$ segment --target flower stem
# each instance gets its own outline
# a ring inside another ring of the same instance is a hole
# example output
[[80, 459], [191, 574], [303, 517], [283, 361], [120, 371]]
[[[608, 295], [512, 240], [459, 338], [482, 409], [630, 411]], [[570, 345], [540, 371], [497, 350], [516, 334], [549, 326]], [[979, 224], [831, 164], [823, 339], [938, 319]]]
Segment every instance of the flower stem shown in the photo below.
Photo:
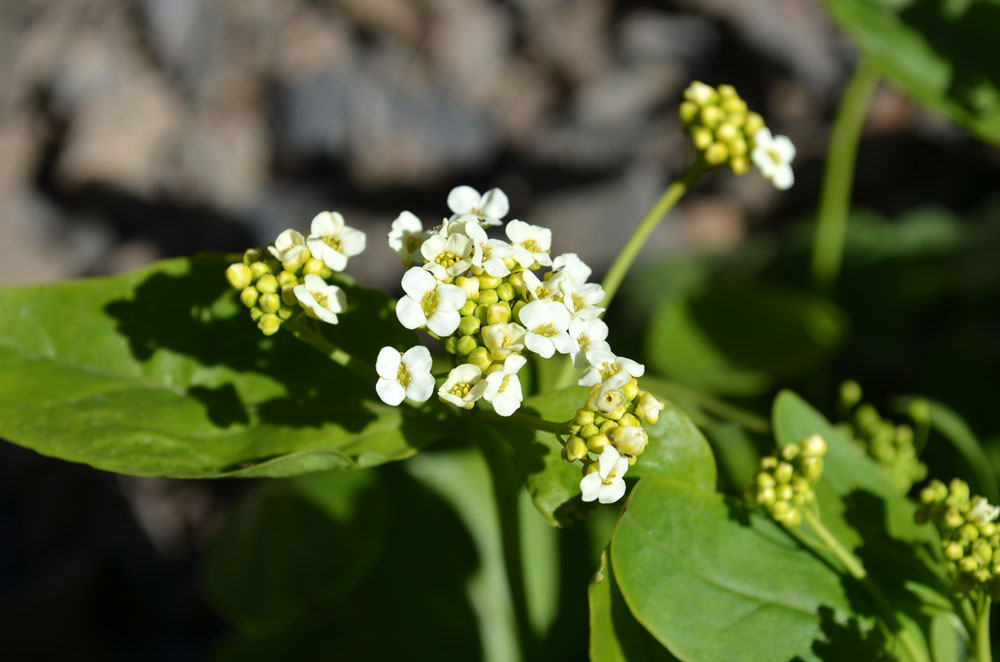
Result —
[[992, 662], [990, 631], [991, 598], [987, 593], [980, 602], [977, 615], [975, 640], [976, 642], [976, 662]]
[[693, 183], [706, 169], [706, 165], [699, 160], [685, 171], [682, 176], [670, 185], [645, 215], [612, 264], [607, 273], [602, 284], [606, 296], [599, 306], [607, 308], [610, 304], [626, 274], [641, 250], [652, 231], [690, 187]]
[[840, 271], [858, 145], [869, 103], [879, 77], [879, 72], [869, 60], [862, 60], [854, 72], [846, 87], [833, 125], [828, 156], [824, 173], [812, 253], [811, 271], [814, 282], [824, 288], [831, 288]]
[[286, 321], [282, 326], [292, 333], [295, 338], [311, 346], [337, 364], [349, 370], [369, 382], [374, 383], [376, 379], [376, 374], [373, 367], [358, 360], [351, 355], [328, 340], [319, 332], [305, 315], [299, 315]]
[[[899, 621], [890, 602], [878, 586], [873, 582], [860, 562], [852, 553], [845, 549], [830, 531], [822, 523], [818, 515], [810, 510], [802, 509], [803, 519], [823, 542], [825, 546], [844, 566], [850, 575], [860, 583], [882, 612], [884, 620], [914, 662], [922, 662], [927, 659], [922, 649], [913, 638], [911, 633]], [[808, 544], [813, 544], [808, 538], [799, 533], [795, 536]]]

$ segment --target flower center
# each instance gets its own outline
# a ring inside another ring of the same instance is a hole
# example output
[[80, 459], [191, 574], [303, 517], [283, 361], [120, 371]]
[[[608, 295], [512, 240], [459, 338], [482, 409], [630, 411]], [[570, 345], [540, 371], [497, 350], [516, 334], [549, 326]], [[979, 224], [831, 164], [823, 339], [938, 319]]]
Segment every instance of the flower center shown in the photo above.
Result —
[[540, 252], [540, 249], [534, 239], [528, 239], [520, 243], [523, 247], [531, 253]]
[[618, 372], [618, 367], [616, 363], [612, 362], [605, 362], [601, 369], [601, 375], [603, 380], [606, 380]]
[[323, 292], [315, 291], [311, 291], [310, 293], [317, 304], [321, 307], [325, 309], [329, 309], [329, 300], [327, 296]]
[[479, 217], [485, 217], [486, 215], [483, 209], [476, 207], [470, 209], [470, 214]]
[[535, 327], [532, 332], [540, 336], [548, 338], [554, 337], [559, 333], [552, 323], [547, 323]]
[[777, 150], [773, 149], [765, 150], [767, 155], [772, 161], [776, 166], [781, 165], [783, 161], [780, 155]]
[[537, 299], [544, 299], [549, 296], [550, 296], [551, 292], [547, 287], [543, 285], [539, 285], [535, 290], [535, 295]]
[[498, 394], [502, 394], [507, 387], [510, 379], [510, 375], [504, 376], [498, 389]]
[[439, 303], [439, 297], [435, 289], [424, 294], [420, 302], [421, 307], [426, 318], [430, 318], [435, 313]]
[[435, 257], [435, 262], [446, 268], [451, 266], [460, 260], [459, 256], [450, 251], [443, 251]]
[[343, 252], [341, 242], [338, 236], [331, 235], [326, 235], [321, 238], [323, 242], [334, 250], [338, 252]]
[[571, 297], [574, 308], [575, 311], [579, 311], [586, 305], [583, 297], [575, 293], [572, 293]]
[[585, 353], [589, 348], [590, 344], [590, 340], [588, 336], [581, 334], [578, 338], [578, 344], [580, 348], [580, 352]]
[[411, 376], [409, 371], [404, 364], [401, 363], [397, 371], [397, 380], [405, 389], [411, 381]]
[[467, 383], [457, 383], [449, 389], [449, 393], [463, 399], [466, 397], [471, 389], [471, 384]]

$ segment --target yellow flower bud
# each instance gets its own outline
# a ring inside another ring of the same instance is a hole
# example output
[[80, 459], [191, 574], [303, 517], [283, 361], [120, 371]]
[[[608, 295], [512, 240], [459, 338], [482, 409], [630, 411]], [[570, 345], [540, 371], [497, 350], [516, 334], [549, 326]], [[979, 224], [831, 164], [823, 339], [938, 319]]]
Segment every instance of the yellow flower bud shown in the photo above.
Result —
[[476, 349], [478, 345], [474, 337], [466, 335], [459, 339], [456, 346], [456, 352], [460, 355], [466, 355]]
[[744, 122], [744, 130], [748, 136], [752, 138], [759, 130], [765, 127], [765, 124], [762, 116], [754, 112], [749, 112]]
[[279, 289], [279, 285], [276, 277], [272, 274], [268, 273], [260, 277], [257, 281], [255, 286], [260, 293], [277, 293]]
[[781, 448], [780, 452], [783, 459], [790, 461], [794, 460], [799, 454], [802, 449], [797, 445], [790, 444]]
[[800, 445], [804, 454], [816, 457], [822, 457], [827, 452], [827, 445], [824, 439], [820, 435], [815, 434], [802, 441]]
[[964, 556], [964, 548], [962, 544], [954, 541], [943, 541], [942, 544], [945, 557], [951, 561], [957, 561]]
[[469, 336], [476, 334], [480, 328], [480, 321], [478, 317], [474, 316], [466, 316], [461, 318], [458, 330], [462, 335]]
[[712, 165], [719, 165], [725, 162], [728, 158], [728, 151], [724, 145], [720, 143], [713, 143], [705, 150], [704, 157], [706, 162]]
[[749, 170], [750, 162], [745, 156], [733, 156], [730, 160], [730, 165], [732, 172], [736, 175], [740, 175], [744, 174]]
[[307, 261], [303, 267], [303, 273], [306, 275], [316, 275], [323, 277], [323, 272], [326, 267], [323, 261], [315, 258], [312, 258]]
[[679, 113], [680, 117], [685, 124], [691, 124], [697, 117], [699, 111], [699, 107], [694, 101], [683, 101], [679, 107]]
[[764, 506], [770, 506], [774, 504], [776, 500], [775, 490], [771, 487], [763, 487], [756, 492], [755, 499], [757, 503]]
[[476, 300], [479, 298], [480, 290], [480, 279], [474, 276], [470, 277], [460, 276], [455, 279], [455, 285], [461, 288], [465, 293], [467, 298], [467, 302]]
[[486, 348], [481, 346], [475, 348], [469, 353], [468, 362], [474, 364], [484, 372], [491, 366], [492, 362], [489, 352]]
[[252, 286], [244, 288], [240, 294], [240, 299], [243, 304], [244, 305], [249, 308], [253, 308], [256, 304], [260, 293]]
[[624, 394], [627, 401], [632, 401], [639, 393], [638, 383], [633, 376], [621, 389]]
[[790, 482], [794, 474], [794, 470], [791, 464], [784, 462], [780, 462], [774, 471], [774, 476], [776, 481], [783, 484]]
[[495, 289], [485, 289], [480, 291], [480, 295], [478, 300], [480, 304], [489, 306], [490, 305], [495, 304], [499, 301], [499, 297]]
[[587, 439], [587, 445], [591, 452], [599, 454], [603, 452], [604, 448], [610, 444], [610, 440], [606, 434], [596, 434]]
[[263, 311], [258, 307], [255, 306], [250, 309], [250, 316], [252, 321], [257, 322], [260, 318], [260, 317], [264, 315]]
[[582, 408], [577, 410], [573, 420], [575, 424], [582, 426], [592, 424], [594, 419], [594, 412]]
[[509, 302], [509, 301], [513, 300], [516, 295], [515, 288], [508, 282], [502, 282], [495, 288], [498, 296], [501, 301]]
[[699, 150], [706, 150], [714, 141], [711, 131], [702, 127], [696, 127], [691, 133], [694, 146]]
[[264, 251], [259, 248], [250, 248], [245, 251], [243, 255], [243, 263], [248, 266], [252, 265], [255, 262], [261, 261], [264, 257]]
[[585, 465], [582, 472], [584, 476], [599, 471], [599, 462], [592, 462]]
[[702, 107], [699, 117], [702, 124], [708, 127], [713, 127], [723, 120], [724, 114], [722, 110], [718, 107], [713, 105]]
[[294, 292], [294, 285], [283, 285], [281, 289], [281, 299], [284, 304], [288, 306], [295, 306], [298, 300]]
[[588, 448], [586, 442], [581, 438], [577, 436], [572, 436], [567, 442], [565, 448], [566, 452], [566, 456], [569, 461], [574, 461], [583, 459], [588, 454]]
[[579, 433], [582, 438], [587, 439], [599, 433], [599, 429], [596, 425], [592, 424], [584, 424]]
[[808, 456], [802, 458], [801, 463], [803, 474], [806, 478], [815, 483], [821, 476], [823, 469], [823, 461], [820, 457]]
[[249, 266], [253, 280], [258, 280], [263, 276], [270, 273], [270, 271], [267, 265], [264, 261], [258, 261], [250, 264]]
[[794, 495], [794, 491], [789, 484], [780, 484], [775, 489], [776, 498], [783, 501], [787, 501], [791, 500]]
[[768, 473], [764, 472], [760, 472], [755, 476], [755, 481], [758, 487], [762, 488], [767, 487], [772, 487], [775, 485], [775, 481], [772, 475]]
[[258, 328], [264, 335], [269, 336], [277, 332], [281, 325], [281, 321], [275, 314], [265, 314], [260, 317], [257, 323]]
[[231, 287], [237, 290], [243, 290], [251, 284], [252, 280], [252, 274], [251, 270], [247, 265], [240, 263], [233, 263], [226, 270], [226, 277]]
[[279, 295], [272, 293], [266, 293], [261, 295], [258, 302], [261, 309], [267, 314], [272, 314], [276, 313], [280, 307], [281, 303]]

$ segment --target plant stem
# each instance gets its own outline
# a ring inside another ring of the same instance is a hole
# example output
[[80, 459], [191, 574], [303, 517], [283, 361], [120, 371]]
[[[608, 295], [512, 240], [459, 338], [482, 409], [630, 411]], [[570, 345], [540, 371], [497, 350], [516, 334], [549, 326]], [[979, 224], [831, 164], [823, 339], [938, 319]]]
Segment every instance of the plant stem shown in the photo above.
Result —
[[869, 103], [880, 75], [875, 66], [867, 60], [862, 60], [854, 72], [846, 87], [835, 119], [830, 138], [830, 145], [824, 173], [813, 246], [811, 269], [814, 282], [821, 287], [829, 289], [837, 279], [841, 266], [844, 240], [858, 145]]
[[606, 308], [610, 305], [623, 279], [653, 230], [676, 203], [688, 190], [693, 183], [706, 169], [705, 164], [699, 160], [685, 171], [682, 176], [670, 185], [645, 215], [610, 267], [602, 283], [605, 297], [600, 306]]
[[520, 525], [518, 507], [518, 492], [520, 484], [515, 474], [506, 444], [494, 430], [487, 428], [488, 433], [481, 438], [480, 448], [490, 471], [500, 526], [504, 560], [509, 591], [514, 612], [522, 659], [527, 660], [536, 659], [537, 643], [529, 622], [524, 571], [521, 554]]
[[372, 384], [376, 381], [376, 374], [373, 367], [358, 360], [348, 353], [326, 339], [320, 332], [316, 330], [305, 315], [299, 315], [288, 320], [282, 325], [297, 339], [308, 344], [334, 362], [351, 371]]
[[[871, 579], [860, 562], [851, 552], [844, 548], [831, 532], [823, 525], [818, 515], [810, 510], [802, 509], [803, 519], [819, 537], [831, 553], [840, 560], [849, 573], [860, 583], [882, 612], [885, 622], [895, 633], [897, 639], [906, 650], [910, 658], [916, 662], [921, 662], [927, 659], [923, 651], [911, 634], [896, 617], [892, 605], [882, 591]], [[797, 535], [798, 540], [809, 542], [805, 536]]]
[[983, 597], [978, 606], [978, 610], [976, 626], [976, 658], [977, 662], [992, 662], [991, 644], [990, 635], [990, 622], [991, 598], [988, 594]]

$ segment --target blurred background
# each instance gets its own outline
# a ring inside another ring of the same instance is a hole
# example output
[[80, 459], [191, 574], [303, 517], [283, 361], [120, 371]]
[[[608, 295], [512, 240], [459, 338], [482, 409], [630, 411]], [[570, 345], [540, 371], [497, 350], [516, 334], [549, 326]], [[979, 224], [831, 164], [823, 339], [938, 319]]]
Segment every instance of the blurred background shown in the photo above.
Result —
[[[350, 269], [363, 286], [397, 289], [402, 267], [382, 239], [395, 215], [406, 208], [432, 224], [447, 213], [445, 198], [452, 186], [501, 187], [511, 199], [511, 217], [554, 229], [554, 252], [576, 252], [601, 275], [643, 213], [692, 156], [676, 113], [681, 91], [692, 79], [733, 84], [776, 133], [788, 135], [797, 147], [795, 187], [783, 194], [754, 172], [740, 178], [721, 171], [704, 178], [656, 232], [642, 255], [644, 270], [627, 282], [615, 347], [635, 355], [678, 330], [659, 327], [663, 308], [690, 301], [711, 327], [713, 283], [805, 285], [809, 219], [816, 207], [831, 121], [858, 54], [817, 0], [682, 0], [637, 2], [605, 0], [78, 0], [74, 2], [3, 0], [0, 17], [0, 286], [124, 272], [163, 257], [265, 245], [287, 226], [303, 230], [318, 210], [337, 210], [369, 236], [368, 250]], [[757, 407], [779, 383], [795, 385], [823, 409], [832, 405], [831, 382], [857, 377], [874, 399], [919, 391], [959, 407], [984, 438], [1000, 434], [992, 416], [998, 349], [996, 238], [1000, 152], [883, 84], [872, 99], [861, 143], [853, 200], [870, 233], [850, 237], [843, 286], [820, 313], [797, 311], [789, 325], [813, 339], [804, 359], [750, 386], [717, 367], [646, 357], [672, 379]], [[175, 659], [201, 656], [233, 633], [206, 603], [199, 585], [198, 557], [229, 507], [251, 484], [166, 481], [113, 476], [2, 444], [0, 448], [0, 636], [7, 659]], [[709, 328], [738, 378], [775, 364], [775, 356], [751, 356]], [[759, 334], [787, 338], [781, 326]], [[892, 279], [904, 268], [905, 287]]]

